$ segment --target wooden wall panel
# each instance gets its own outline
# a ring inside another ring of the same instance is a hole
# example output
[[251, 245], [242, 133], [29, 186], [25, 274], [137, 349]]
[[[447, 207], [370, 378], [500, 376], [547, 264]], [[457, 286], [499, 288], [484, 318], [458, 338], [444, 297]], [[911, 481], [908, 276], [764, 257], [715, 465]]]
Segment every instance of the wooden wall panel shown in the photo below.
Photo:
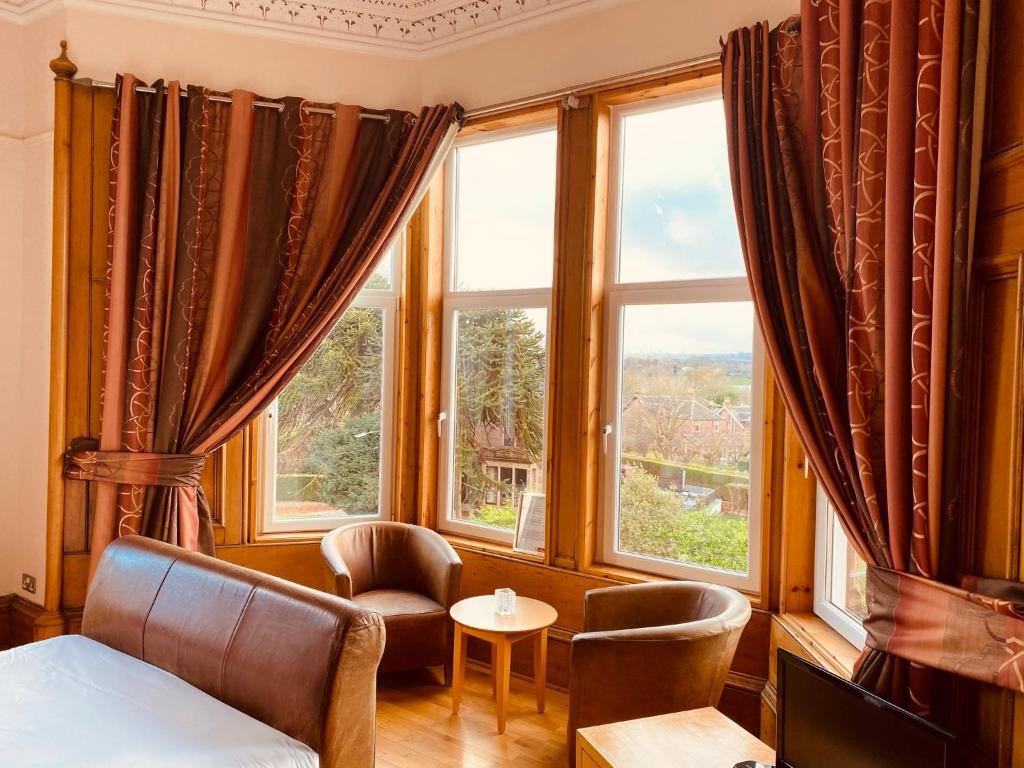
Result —
[[[1021, 558], [1024, 457], [1024, 356], [1021, 349], [1024, 342], [1024, 166], [1024, 3], [994, 1], [986, 131], [974, 256], [966, 402], [965, 503], [961, 511], [960, 570], [995, 577], [1024, 579]], [[990, 686], [958, 678], [953, 681], [953, 725], [964, 746], [966, 764], [974, 766], [1024, 766], [1024, 697]]]
[[986, 154], [991, 156], [1003, 151], [1020, 147], [1024, 132], [1024, 30], [1024, 4], [1016, 0], [992, 0], [992, 25], [994, 32], [992, 40], [989, 76], [989, 102], [986, 138]]
[[[114, 92], [74, 83], [71, 95], [70, 205], [69, 210], [67, 344], [67, 395], [64, 442], [66, 446], [75, 437], [98, 435], [99, 415], [98, 408], [102, 368], [102, 332], [105, 295], [110, 127]], [[82, 552], [88, 549], [89, 523], [91, 508], [90, 488], [84, 483], [65, 483], [64, 488], [64, 552]]]

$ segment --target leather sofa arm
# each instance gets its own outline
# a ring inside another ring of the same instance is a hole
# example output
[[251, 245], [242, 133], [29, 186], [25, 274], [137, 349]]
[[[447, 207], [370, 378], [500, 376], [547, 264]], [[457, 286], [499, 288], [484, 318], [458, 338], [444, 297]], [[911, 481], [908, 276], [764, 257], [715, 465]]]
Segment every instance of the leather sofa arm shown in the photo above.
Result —
[[320, 547], [323, 560], [326, 586], [327, 590], [345, 599], [352, 599], [353, 595], [351, 572], [340, 551], [337, 538], [343, 529], [338, 529], [327, 534], [322, 538]]
[[446, 608], [450, 608], [458, 599], [461, 586], [462, 562], [458, 555], [448, 542], [438, 533], [430, 529], [418, 526], [410, 529], [408, 545], [411, 564], [415, 571], [418, 590]]

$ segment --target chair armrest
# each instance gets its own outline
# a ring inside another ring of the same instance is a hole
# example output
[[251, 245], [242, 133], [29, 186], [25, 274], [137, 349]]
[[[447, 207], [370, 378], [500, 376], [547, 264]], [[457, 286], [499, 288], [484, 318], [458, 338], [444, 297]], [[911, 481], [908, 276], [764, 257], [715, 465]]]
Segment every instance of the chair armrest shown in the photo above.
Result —
[[433, 530], [422, 527], [416, 527], [410, 531], [408, 547], [411, 563], [417, 577], [417, 589], [447, 609], [458, 600], [461, 584], [462, 562], [457, 553], [443, 537]]
[[345, 599], [352, 599], [352, 580], [350, 570], [341, 554], [335, 539], [340, 530], [336, 530], [325, 535], [321, 541], [321, 551], [324, 567], [325, 579], [327, 590]]

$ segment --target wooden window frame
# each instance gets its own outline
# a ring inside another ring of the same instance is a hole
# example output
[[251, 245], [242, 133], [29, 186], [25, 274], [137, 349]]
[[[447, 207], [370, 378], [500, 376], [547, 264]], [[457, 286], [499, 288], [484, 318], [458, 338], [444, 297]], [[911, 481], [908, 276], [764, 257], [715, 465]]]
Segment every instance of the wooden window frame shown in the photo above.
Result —
[[752, 328], [752, 382], [751, 456], [749, 488], [747, 572], [742, 573], [623, 552], [617, 549], [618, 475], [621, 451], [621, 328], [625, 309], [630, 306], [735, 302], [751, 302], [749, 286], [746, 276], [637, 282], [623, 281], [618, 276], [620, 266], [621, 188], [623, 169], [622, 124], [628, 117], [721, 98], [719, 89], [712, 83], [699, 88], [687, 87], [679, 91], [653, 95], [643, 89], [640, 99], [628, 100], [622, 95], [607, 107], [609, 144], [606, 209], [607, 229], [605, 346], [602, 352], [604, 375], [602, 402], [602, 438], [611, 437], [602, 447], [598, 520], [597, 558], [603, 563], [674, 578], [707, 580], [754, 594], [759, 592], [761, 580], [761, 512], [764, 483], [763, 479], [765, 390], [764, 351], [755, 324]]
[[[486, 124], [486, 130], [464, 130], [456, 141], [444, 169], [444, 247], [441, 262], [443, 291], [441, 302], [442, 319], [441, 346], [440, 407], [438, 415], [437, 528], [440, 532], [496, 543], [512, 548], [516, 532], [452, 519], [450, 513], [453, 507], [456, 482], [453, 457], [455, 436], [454, 403], [455, 357], [454, 316], [461, 311], [475, 309], [544, 309], [547, 319], [545, 331], [546, 353], [545, 365], [549, 379], [552, 360], [551, 352], [553, 285], [535, 288], [500, 290], [455, 290], [456, 249], [457, 153], [459, 148], [538, 134], [558, 127], [549, 109], [542, 108], [518, 115], [511, 125], [504, 124], [505, 120]], [[545, 475], [550, 465], [548, 461], [548, 425], [550, 421], [550, 386], [545, 386], [543, 402], [544, 418], [544, 449]], [[549, 522], [550, 506], [546, 504], [545, 527]]]

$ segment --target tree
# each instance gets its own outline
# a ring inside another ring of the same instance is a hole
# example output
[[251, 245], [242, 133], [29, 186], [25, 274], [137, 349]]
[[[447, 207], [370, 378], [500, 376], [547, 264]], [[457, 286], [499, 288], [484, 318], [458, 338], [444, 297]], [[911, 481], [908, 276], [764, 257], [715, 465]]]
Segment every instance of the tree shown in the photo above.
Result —
[[348, 515], [369, 515], [377, 513], [379, 501], [379, 475], [381, 418], [379, 412], [363, 412], [344, 420], [338, 428], [320, 432], [313, 437], [304, 467], [306, 471], [322, 476], [319, 490], [320, 500], [338, 508]]
[[487, 477], [481, 465], [480, 451], [497, 445], [521, 451], [534, 463], [541, 463], [544, 436], [545, 348], [544, 333], [523, 309], [482, 309], [461, 311], [458, 315], [456, 369], [456, 400], [458, 435], [455, 448], [456, 476], [460, 478], [463, 501], [473, 507], [482, 503], [488, 489], [495, 489], [499, 484]]
[[319, 433], [336, 429], [353, 414], [376, 411], [380, 404], [380, 381], [382, 360], [383, 318], [380, 310], [353, 306], [347, 310], [341, 319], [281, 394], [278, 403], [278, 452], [277, 467], [280, 474], [311, 471], [305, 464], [311, 443]]

